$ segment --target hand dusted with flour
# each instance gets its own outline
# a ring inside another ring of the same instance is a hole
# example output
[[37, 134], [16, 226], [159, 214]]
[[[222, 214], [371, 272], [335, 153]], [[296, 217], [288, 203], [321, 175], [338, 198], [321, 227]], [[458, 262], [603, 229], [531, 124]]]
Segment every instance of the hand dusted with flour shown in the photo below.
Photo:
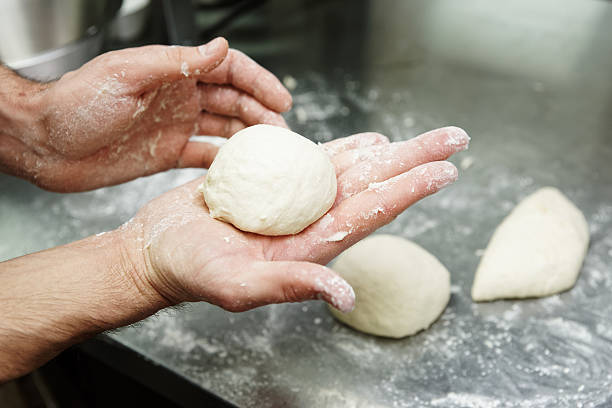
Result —
[[126, 181], [176, 167], [208, 167], [218, 150], [213, 144], [189, 141], [192, 135], [201, 134], [228, 137], [244, 127], [260, 123], [287, 126], [280, 114], [291, 106], [291, 96], [276, 77], [239, 51], [230, 49], [222, 37], [199, 47], [184, 47], [155, 45], [109, 52], [96, 58], [51, 84], [36, 84], [13, 75], [9, 76], [19, 89], [10, 91], [10, 99], [21, 111], [12, 115], [8, 126], [3, 125], [0, 131], [9, 135], [0, 142], [0, 167], [10, 173], [27, 179], [45, 189], [64, 192], [89, 190]]
[[[323, 299], [339, 310], [350, 311], [354, 303], [354, 292], [346, 282], [325, 265], [342, 251], [380, 227], [390, 222], [410, 205], [448, 185], [457, 178], [457, 170], [451, 163], [443, 161], [454, 153], [468, 148], [469, 137], [460, 129], [451, 127], [435, 130], [405, 142], [390, 143], [386, 137], [375, 133], [364, 133], [332, 141], [321, 146], [335, 167], [338, 189], [352, 192], [336, 199], [330, 211], [298, 234], [272, 237], [245, 232], [212, 217], [198, 188], [205, 179], [200, 178], [167, 193], [145, 206], [122, 230], [133, 238], [127, 252], [135, 254], [130, 258], [143, 261], [134, 265], [138, 282], [145, 282], [170, 303], [204, 300], [232, 311], [242, 311], [271, 303]], [[352, 170], [366, 166], [366, 170], [358, 173]]]

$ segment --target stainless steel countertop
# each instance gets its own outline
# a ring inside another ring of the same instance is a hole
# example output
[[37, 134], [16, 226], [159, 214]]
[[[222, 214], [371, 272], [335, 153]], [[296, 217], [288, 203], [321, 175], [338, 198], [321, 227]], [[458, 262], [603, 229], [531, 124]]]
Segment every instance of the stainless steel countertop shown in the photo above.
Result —
[[[226, 33], [231, 44], [254, 56], [281, 77], [291, 75], [297, 82], [294, 110], [286, 116], [293, 129], [319, 142], [365, 130], [380, 131], [395, 140], [407, 139], [429, 129], [449, 124], [464, 127], [472, 137], [471, 149], [452, 160], [462, 169], [458, 183], [410, 208], [382, 231], [410, 238], [436, 255], [452, 274], [452, 296], [446, 311], [429, 330], [402, 340], [389, 340], [361, 334], [335, 321], [320, 302], [269, 306], [236, 315], [204, 303], [164, 312], [108, 336], [154, 362], [233, 403], [247, 407], [377, 406], [418, 407], [600, 407], [612, 405], [612, 80], [612, 3], [588, 0], [491, 2], [484, 0], [310, 2], [309, 6], [274, 0]], [[468, 294], [479, 258], [497, 224], [519, 200], [536, 189], [548, 185], [559, 187], [585, 214], [591, 228], [591, 245], [579, 279], [573, 290], [543, 299], [473, 304]], [[62, 195], [44, 192], [21, 181], [1, 176], [0, 260], [13, 257], [116, 227], [133, 215], [137, 208], [163, 191], [203, 173], [196, 169], [170, 172], [89, 193]]]

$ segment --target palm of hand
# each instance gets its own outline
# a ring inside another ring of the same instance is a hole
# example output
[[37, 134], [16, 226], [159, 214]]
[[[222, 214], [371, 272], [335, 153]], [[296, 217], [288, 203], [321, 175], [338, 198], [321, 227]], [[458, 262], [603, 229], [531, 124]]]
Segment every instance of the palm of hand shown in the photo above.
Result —
[[453, 164], [439, 161], [467, 147], [469, 138], [458, 128], [446, 128], [431, 132], [409, 141], [390, 144], [380, 135], [368, 133], [334, 141], [325, 146], [335, 165], [338, 179], [338, 196], [335, 204], [326, 215], [300, 233], [292, 236], [269, 237], [240, 231], [231, 225], [210, 217], [202, 195], [197, 189], [203, 178], [188, 183], [163, 195], [146, 206], [125, 228], [135, 231], [145, 244], [142, 249], [144, 278], [171, 303], [204, 300], [232, 311], [242, 311], [265, 304], [321, 298], [343, 311], [351, 310], [354, 300], [352, 289], [330, 269], [322, 266], [346, 248], [393, 219], [411, 204], [452, 182], [458, 176]]

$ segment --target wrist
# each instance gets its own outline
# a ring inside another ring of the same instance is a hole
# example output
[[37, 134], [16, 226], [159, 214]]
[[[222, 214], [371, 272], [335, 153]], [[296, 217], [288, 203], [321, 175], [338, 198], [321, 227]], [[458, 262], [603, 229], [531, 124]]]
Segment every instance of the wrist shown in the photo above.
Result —
[[148, 293], [150, 298], [154, 299], [165, 307], [173, 306], [183, 302], [198, 300], [189, 296], [175, 280], [170, 278], [172, 271], [177, 265], [177, 258], [182, 259], [175, 250], [172, 255], [161, 249], [159, 239], [146, 238], [145, 226], [138, 221], [130, 220], [119, 229], [124, 235], [124, 252], [132, 260], [131, 265], [133, 265], [131, 278], [143, 293]]
[[142, 244], [143, 240], [138, 228], [127, 228], [123, 226], [115, 230], [92, 237], [93, 243], [104, 249], [100, 254], [109, 287], [109, 291], [117, 293], [117, 303], [129, 306], [121, 310], [110, 311], [109, 315], [100, 316], [100, 320], [111, 322], [110, 327], [101, 328], [105, 330], [130, 324], [149, 316], [164, 308], [174, 304], [161, 294], [149, 278], [149, 269]]
[[49, 86], [49, 84], [39, 83], [23, 78], [4, 67], [0, 67], [0, 82], [2, 85], [0, 88], [0, 131], [27, 143], [31, 139], [38, 140], [41, 136], [42, 124], [41, 115], [43, 104], [43, 98], [45, 91]]
[[34, 181], [39, 171], [45, 157], [44, 145], [47, 138], [41, 114], [44, 106], [44, 95], [49, 85], [34, 82], [20, 77], [8, 69], [0, 66], [0, 169], [14, 175]]

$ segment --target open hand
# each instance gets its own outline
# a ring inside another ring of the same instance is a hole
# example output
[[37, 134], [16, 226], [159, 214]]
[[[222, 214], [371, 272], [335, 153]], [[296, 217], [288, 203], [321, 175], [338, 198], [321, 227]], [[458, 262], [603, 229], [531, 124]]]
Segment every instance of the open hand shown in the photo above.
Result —
[[444, 159], [468, 147], [469, 138], [462, 129], [450, 127], [432, 131], [407, 141], [390, 143], [386, 137], [375, 133], [365, 133], [335, 140], [324, 145], [336, 168], [338, 187], [337, 201], [328, 213], [299, 234], [289, 236], [269, 237], [241, 231], [227, 223], [211, 218], [202, 195], [197, 189], [204, 179], [200, 178], [168, 192], [143, 207], [136, 217], [122, 227], [130, 253], [135, 261], [134, 268], [138, 284], [151, 288], [169, 304], [191, 301], [206, 301], [231, 311], [242, 311], [270, 303], [292, 302], [321, 298], [342, 311], [350, 311], [354, 304], [354, 293], [348, 284], [324, 265], [345, 249], [392, 220], [413, 203], [437, 191], [457, 179], [457, 169]]
[[119, 183], [175, 167], [208, 167], [218, 148], [208, 143], [189, 142], [190, 135], [201, 134], [228, 137], [242, 128], [259, 123], [287, 126], [279, 113], [291, 107], [291, 97], [275, 76], [238, 51], [230, 49], [224, 38], [218, 38], [200, 47], [152, 46], [109, 52], [96, 58], [77, 70], [66, 74], [60, 80], [43, 86], [39, 96], [39, 113], [36, 135], [15, 148], [15, 157], [23, 157], [28, 166], [30, 179], [39, 186], [53, 191], [82, 191]]

